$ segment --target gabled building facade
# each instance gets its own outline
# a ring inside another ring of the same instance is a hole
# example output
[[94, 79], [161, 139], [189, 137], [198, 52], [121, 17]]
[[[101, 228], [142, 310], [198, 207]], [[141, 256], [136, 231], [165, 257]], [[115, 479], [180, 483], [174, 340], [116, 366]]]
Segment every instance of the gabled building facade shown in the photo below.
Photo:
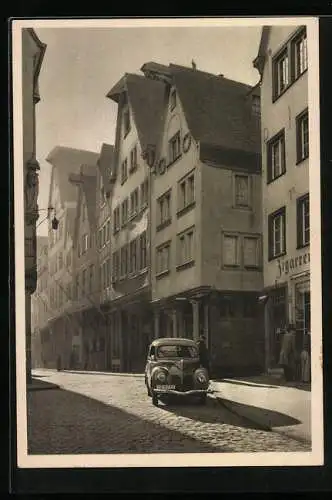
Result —
[[63, 368], [70, 365], [72, 346], [72, 332], [79, 332], [80, 324], [70, 314], [73, 298], [74, 254], [74, 235], [75, 228], [74, 219], [77, 207], [77, 188], [69, 182], [69, 174], [80, 172], [81, 166], [87, 163], [97, 162], [98, 154], [81, 150], [58, 146], [51, 151], [46, 160], [52, 165], [49, 200], [50, 214], [54, 214], [59, 222], [57, 230], [53, 228], [50, 216], [49, 220], [48, 239], [49, 244], [48, 251], [48, 266], [49, 280], [48, 293], [49, 315], [48, 324], [45, 328], [46, 330], [42, 335], [45, 340], [43, 344], [45, 364], [46, 367], [55, 367], [59, 359]]
[[104, 365], [104, 340], [99, 329], [100, 315], [98, 290], [99, 286], [98, 273], [99, 263], [97, 249], [96, 186], [96, 180], [98, 155], [96, 153], [93, 164], [83, 164], [78, 175], [73, 173], [69, 177], [69, 181], [77, 187], [77, 203], [75, 221], [73, 252], [73, 268], [72, 285], [73, 307], [70, 314], [75, 320], [79, 327], [72, 339], [71, 364], [72, 368], [101, 369]]
[[109, 316], [107, 312], [112, 295], [111, 266], [112, 253], [111, 248], [111, 219], [112, 213], [110, 197], [110, 190], [112, 186], [112, 179], [114, 156], [114, 146], [104, 143], [101, 148], [99, 159], [97, 163], [96, 178], [96, 206], [97, 238], [96, 243], [98, 255], [97, 275], [98, 283], [98, 295], [95, 300], [100, 304], [99, 327], [99, 331], [103, 338], [104, 352], [104, 370], [119, 371], [120, 366], [119, 347], [119, 342], [112, 342], [112, 338], [109, 325]]
[[260, 73], [261, 83], [261, 99], [262, 179], [263, 233], [266, 237], [263, 250], [265, 301], [266, 369], [275, 369], [279, 363], [281, 331], [290, 323], [296, 326], [297, 348], [301, 352], [305, 336], [310, 332], [310, 232], [309, 209], [309, 129], [308, 106], [308, 59], [306, 26], [272, 27], [263, 27], [259, 52], [253, 64]]
[[151, 214], [150, 199], [150, 166], [155, 154], [155, 149], [162, 120], [163, 102], [163, 84], [137, 75], [127, 74], [111, 89], [107, 96], [118, 104], [114, 164], [110, 195], [112, 218], [111, 246], [112, 252], [110, 306], [110, 329], [115, 359], [119, 359], [119, 370], [124, 371], [142, 371], [149, 342], [153, 337], [153, 327], [151, 305], [150, 268], [150, 218]]
[[[154, 63], [147, 63], [141, 68], [147, 79], [154, 78], [164, 83], [164, 121], [158, 144], [153, 173], [151, 201], [151, 268], [152, 302], [154, 310], [154, 331], [156, 336], [185, 336], [196, 339], [204, 333], [207, 338], [213, 373], [234, 373], [260, 371], [263, 365], [263, 327], [261, 313], [258, 307], [258, 297], [262, 287], [260, 158], [258, 99], [257, 91], [246, 85], [193, 69], [174, 65], [164, 66]], [[248, 338], [253, 346], [248, 356]]]

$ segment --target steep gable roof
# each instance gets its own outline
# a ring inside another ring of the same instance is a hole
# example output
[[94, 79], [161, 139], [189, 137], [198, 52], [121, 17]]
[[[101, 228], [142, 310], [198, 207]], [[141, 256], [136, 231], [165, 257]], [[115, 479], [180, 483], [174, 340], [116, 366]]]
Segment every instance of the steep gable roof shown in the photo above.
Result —
[[[57, 176], [59, 184], [60, 195], [62, 203], [69, 202], [76, 202], [77, 198], [77, 190], [75, 185], [69, 182], [69, 175], [72, 173], [79, 173], [82, 165], [96, 165], [99, 155], [100, 154], [94, 152], [61, 146], [56, 146], [49, 154], [45, 160], [50, 163], [57, 172]], [[50, 189], [52, 188], [52, 183]]]
[[257, 69], [260, 74], [261, 78], [263, 73], [265, 63], [267, 47], [271, 28], [270, 26], [263, 26], [262, 29], [260, 42], [257, 56], [256, 57], [253, 62], [253, 66]]
[[196, 140], [205, 145], [223, 147], [227, 149], [245, 151], [255, 153], [260, 151], [259, 119], [252, 114], [251, 102], [248, 96], [252, 90], [251, 86], [219, 76], [189, 68], [171, 64], [170, 68], [172, 72], [173, 80], [179, 95], [190, 131]]
[[90, 228], [93, 232], [96, 228], [96, 199], [97, 177], [97, 167], [92, 165], [82, 165], [80, 169], [79, 173], [71, 173], [69, 176], [69, 181], [76, 190], [76, 196], [77, 202], [75, 210], [74, 225], [74, 247], [76, 244], [78, 235], [81, 207], [83, 194], [86, 202], [87, 214]]
[[164, 94], [165, 86], [163, 82], [147, 78], [141, 75], [131, 74], [127, 73], [110, 91], [106, 96], [119, 103], [119, 97], [122, 92], [127, 92], [128, 100], [131, 106], [135, 122], [142, 151], [144, 151], [150, 146], [156, 146], [160, 134], [163, 122], [164, 102]]
[[109, 192], [112, 182], [112, 178], [114, 175], [114, 166], [115, 150], [114, 146], [109, 144], [103, 143], [101, 149], [100, 155], [97, 164], [104, 186], [105, 192]]

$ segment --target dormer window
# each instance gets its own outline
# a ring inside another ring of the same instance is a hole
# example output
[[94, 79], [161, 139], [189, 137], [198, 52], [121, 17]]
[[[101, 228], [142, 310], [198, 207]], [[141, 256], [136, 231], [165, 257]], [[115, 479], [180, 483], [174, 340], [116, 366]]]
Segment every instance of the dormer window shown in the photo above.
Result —
[[177, 96], [176, 91], [175, 89], [171, 91], [170, 100], [170, 107], [171, 111], [176, 107], [177, 101]]
[[129, 109], [128, 107], [124, 110], [123, 115], [123, 122], [124, 138], [129, 133], [130, 129], [130, 116]]
[[261, 111], [260, 102], [260, 96], [254, 95], [252, 97], [252, 111], [254, 115], [258, 115], [259, 116]]

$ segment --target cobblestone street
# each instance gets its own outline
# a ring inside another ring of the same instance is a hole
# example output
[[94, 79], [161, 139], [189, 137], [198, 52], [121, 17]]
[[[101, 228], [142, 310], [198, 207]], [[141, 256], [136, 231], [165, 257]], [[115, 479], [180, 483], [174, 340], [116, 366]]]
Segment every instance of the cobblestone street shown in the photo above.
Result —
[[29, 453], [37, 454], [114, 453], [176, 453], [215, 452], [310, 451], [310, 446], [271, 432], [262, 431], [228, 411], [214, 399], [209, 399], [206, 407], [180, 402], [167, 406], [154, 407], [146, 393], [143, 377], [100, 374], [86, 374], [37, 370], [36, 374], [44, 381], [58, 384], [61, 389], [33, 391], [28, 391], [28, 443]]

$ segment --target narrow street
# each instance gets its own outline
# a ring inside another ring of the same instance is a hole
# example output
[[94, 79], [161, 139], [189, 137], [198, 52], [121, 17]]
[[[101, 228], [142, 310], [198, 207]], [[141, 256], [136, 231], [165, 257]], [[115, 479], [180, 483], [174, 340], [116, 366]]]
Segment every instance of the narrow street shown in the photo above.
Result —
[[273, 452], [306, 451], [311, 448], [304, 444], [272, 432], [261, 431], [251, 424], [230, 412], [214, 399], [209, 398], [206, 407], [180, 402], [167, 406], [154, 407], [146, 392], [143, 377], [108, 374], [88, 374], [37, 370], [33, 375], [44, 381], [59, 385], [61, 389], [29, 391], [27, 396], [28, 412], [28, 452], [32, 454], [119, 453], [175, 453], [248, 452]]

